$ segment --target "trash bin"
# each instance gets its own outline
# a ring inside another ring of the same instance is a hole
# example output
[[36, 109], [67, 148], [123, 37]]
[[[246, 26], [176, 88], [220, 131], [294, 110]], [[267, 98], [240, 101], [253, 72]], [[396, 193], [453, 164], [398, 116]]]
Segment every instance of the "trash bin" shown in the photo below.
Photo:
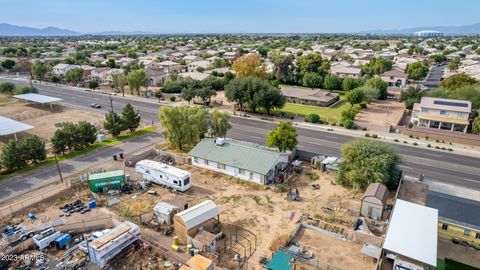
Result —
[[113, 158], [116, 162], [118, 160], [117, 157], [117, 155], [113, 155]]
[[121, 153], [119, 155], [121, 159], [124, 159], [124, 155], [125, 154]]

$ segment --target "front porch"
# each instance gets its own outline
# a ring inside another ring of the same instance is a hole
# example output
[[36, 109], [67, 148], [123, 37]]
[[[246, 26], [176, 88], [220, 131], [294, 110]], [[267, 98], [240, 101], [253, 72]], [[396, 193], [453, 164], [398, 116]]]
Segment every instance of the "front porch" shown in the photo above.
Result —
[[467, 132], [468, 125], [462, 124], [453, 123], [438, 121], [422, 119], [421, 118], [418, 124], [418, 125], [422, 127], [426, 127], [434, 129], [445, 130], [460, 132], [465, 133]]

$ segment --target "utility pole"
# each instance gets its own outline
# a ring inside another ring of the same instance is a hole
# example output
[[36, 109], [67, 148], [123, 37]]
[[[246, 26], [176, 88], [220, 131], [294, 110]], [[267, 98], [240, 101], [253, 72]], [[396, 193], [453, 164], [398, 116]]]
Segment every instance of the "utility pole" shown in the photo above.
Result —
[[113, 99], [111, 93], [109, 96], [110, 100], [110, 104], [112, 117], [113, 124], [115, 125], [115, 119], [113, 107]]
[[61, 181], [63, 184], [63, 179], [61, 171], [59, 165], [57, 157], [57, 156], [54, 152], [54, 157], [56, 165], [59, 175]]
[[388, 119], [389, 117], [389, 108], [386, 109], [386, 114], [385, 127], [384, 140], [386, 140], [387, 131], [388, 133], [389, 131]]

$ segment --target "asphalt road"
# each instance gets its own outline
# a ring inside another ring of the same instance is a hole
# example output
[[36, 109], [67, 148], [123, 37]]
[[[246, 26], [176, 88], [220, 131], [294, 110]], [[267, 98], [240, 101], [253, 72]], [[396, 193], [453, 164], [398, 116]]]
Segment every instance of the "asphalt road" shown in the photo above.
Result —
[[439, 67], [433, 66], [430, 71], [426, 78], [424, 83], [422, 84], [425, 86], [429, 89], [434, 89], [439, 87], [441, 82], [441, 79], [443, 75], [443, 71], [445, 67], [446, 66]]
[[[471, 189], [480, 190], [480, 158], [469, 157], [447, 152], [442, 152], [403, 145], [396, 145], [402, 159], [401, 167], [407, 175], [423, 173], [426, 179], [433, 181]], [[342, 144], [355, 138], [353, 137], [331, 132], [297, 127], [297, 131], [299, 135], [299, 149], [326, 155], [339, 155]], [[81, 107], [88, 107], [92, 103], [102, 104], [101, 110], [109, 111], [109, 96], [80, 90], [67, 89], [63, 86], [43, 85], [36, 85], [41, 94], [62, 98], [63, 102]], [[265, 144], [265, 136], [268, 131], [274, 128], [274, 124], [252, 119], [231, 117], [232, 128], [227, 137]], [[126, 99], [119, 97], [113, 97], [113, 104], [114, 110], [119, 112], [126, 103], [130, 103], [138, 109], [143, 119], [157, 122], [158, 113], [160, 104], [134, 99]], [[18, 84], [26, 84], [26, 81], [12, 81]]]

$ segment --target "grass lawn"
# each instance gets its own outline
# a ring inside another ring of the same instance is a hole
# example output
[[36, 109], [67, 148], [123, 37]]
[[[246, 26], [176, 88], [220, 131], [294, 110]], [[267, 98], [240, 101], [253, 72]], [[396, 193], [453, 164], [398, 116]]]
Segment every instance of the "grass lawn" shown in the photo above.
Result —
[[[114, 143], [118, 142], [134, 137], [139, 136], [150, 133], [155, 131], [157, 129], [154, 127], [147, 127], [149, 128], [142, 129], [116, 138], [112, 138], [103, 142], [96, 143], [85, 148], [77, 151], [73, 151], [66, 154], [62, 156], [57, 157], [59, 161], [73, 158], [77, 156], [83, 155], [93, 151], [96, 149], [104, 147]], [[47, 166], [54, 163], [54, 157], [50, 157], [46, 160], [38, 163], [32, 166], [16, 170], [12, 172], [0, 175], [0, 180], [1, 180], [21, 174], [28, 172], [35, 169]]]
[[14, 102], [15, 100], [5, 95], [0, 95], [0, 105], [2, 104], [6, 104]]
[[351, 106], [347, 102], [343, 100], [343, 97], [341, 97], [341, 101], [334, 106], [329, 108], [325, 107], [322, 107], [306, 105], [290, 103], [288, 103], [280, 110], [285, 112], [292, 113], [300, 117], [305, 117], [306, 115], [314, 113], [320, 116], [321, 120], [331, 122], [337, 122], [341, 117], [341, 112], [349, 108]]

